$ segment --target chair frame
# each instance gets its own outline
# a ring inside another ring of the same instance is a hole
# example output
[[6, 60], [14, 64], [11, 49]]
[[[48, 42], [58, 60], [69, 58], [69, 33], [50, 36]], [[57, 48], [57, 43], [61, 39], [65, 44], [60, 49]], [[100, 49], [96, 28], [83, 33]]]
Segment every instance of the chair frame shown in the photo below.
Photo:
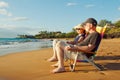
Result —
[[[79, 51], [78, 50], [75, 52], [76, 56], [75, 56], [75, 59], [72, 65], [72, 59], [69, 59], [69, 66], [70, 66], [70, 69], [72, 73], [73, 71], [75, 71], [76, 62], [87, 62], [90, 63], [93, 66], [100, 71], [105, 70], [103, 68], [94, 62], [94, 58], [97, 53], [97, 51], [94, 52], [87, 52], [87, 53], [91, 53], [95, 55], [91, 56], [89, 58], [86, 55], [83, 55], [83, 56], [85, 60], [78, 60], [78, 55], [81, 54], [82, 51]], [[101, 38], [103, 38], [104, 32], [105, 32], [107, 26], [107, 24], [103, 27], [98, 26], [96, 27], [96, 31], [99, 32], [101, 34]], [[72, 53], [74, 51], [70, 50], [70, 53]], [[86, 53], [86, 52], [85, 53]]]

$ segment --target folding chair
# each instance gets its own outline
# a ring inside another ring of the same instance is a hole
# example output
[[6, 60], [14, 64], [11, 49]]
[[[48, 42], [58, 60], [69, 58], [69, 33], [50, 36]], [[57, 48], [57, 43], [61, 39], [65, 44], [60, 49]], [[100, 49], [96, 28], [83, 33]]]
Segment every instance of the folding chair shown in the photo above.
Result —
[[[88, 53], [92, 53], [93, 55], [88, 58], [86, 55], [81, 56], [84, 57], [84, 60], [78, 60], [79, 54], [81, 54], [81, 51], [76, 51], [76, 52], [70, 50], [71, 55], [72, 53], [73, 52], [76, 54], [76, 55], [74, 60], [70, 59], [69, 60], [70, 69], [71, 71], [75, 71], [76, 62], [88, 62], [89, 63], [97, 69], [100, 70], [104, 70], [94, 62], [94, 58], [97, 52], [98, 51], [92, 52], [86, 52]], [[96, 29], [96, 31], [100, 33], [101, 35], [101, 37], [102, 39], [107, 26], [107, 24], [103, 27], [97, 26]], [[73, 63], [73, 64], [72, 65], [72, 63]]]

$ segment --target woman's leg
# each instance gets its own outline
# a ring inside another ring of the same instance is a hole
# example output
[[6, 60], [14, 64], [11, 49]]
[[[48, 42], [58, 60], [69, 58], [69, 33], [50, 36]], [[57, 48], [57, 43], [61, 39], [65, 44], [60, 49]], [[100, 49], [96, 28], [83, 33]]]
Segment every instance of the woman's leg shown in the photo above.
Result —
[[54, 41], [53, 39], [53, 54], [51, 58], [47, 60], [50, 62], [57, 61], [57, 57], [56, 50], [56, 45], [59, 40], [55, 39]]

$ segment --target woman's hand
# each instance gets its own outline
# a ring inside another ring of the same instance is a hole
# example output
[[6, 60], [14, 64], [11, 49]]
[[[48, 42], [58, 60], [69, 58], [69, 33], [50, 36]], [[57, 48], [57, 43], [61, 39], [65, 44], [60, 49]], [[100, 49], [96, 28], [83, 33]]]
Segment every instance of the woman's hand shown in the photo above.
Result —
[[66, 43], [74, 45], [74, 42], [72, 41], [67, 41]]

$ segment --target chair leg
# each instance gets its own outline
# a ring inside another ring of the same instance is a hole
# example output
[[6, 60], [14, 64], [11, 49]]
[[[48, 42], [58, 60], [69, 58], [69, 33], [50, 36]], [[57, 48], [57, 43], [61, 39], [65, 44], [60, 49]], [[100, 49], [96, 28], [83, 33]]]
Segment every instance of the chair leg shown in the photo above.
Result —
[[78, 51], [77, 54], [76, 54], [74, 62], [71, 66], [71, 72], [75, 71], [76, 62], [78, 57]]
[[98, 67], [96, 63], [90, 60], [85, 56], [85, 57], [88, 62], [99, 70], [102, 71], [104, 69], [102, 69], [99, 67]]
[[68, 60], [69, 62], [69, 67], [71, 71], [73, 67], [72, 62], [71, 56], [72, 52], [70, 50], [70, 59]]
[[71, 72], [73, 68], [73, 66], [72, 61], [73, 60], [69, 59], [69, 65]]

